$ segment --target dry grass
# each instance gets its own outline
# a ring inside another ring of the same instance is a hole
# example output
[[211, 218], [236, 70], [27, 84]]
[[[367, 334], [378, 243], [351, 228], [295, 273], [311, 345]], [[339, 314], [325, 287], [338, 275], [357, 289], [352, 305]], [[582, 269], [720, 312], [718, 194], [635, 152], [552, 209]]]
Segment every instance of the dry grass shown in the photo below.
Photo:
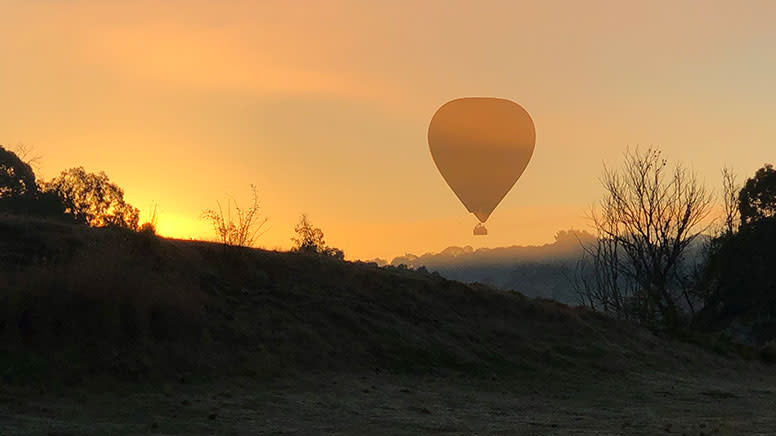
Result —
[[82, 228], [53, 223], [0, 218], [0, 233], [5, 249], [22, 253], [0, 273], [0, 335], [5, 338], [0, 353], [0, 375], [11, 381], [69, 373], [75, 378], [105, 372], [135, 377], [153, 375], [176, 378], [185, 373], [205, 375], [245, 375], [261, 378], [315, 369], [339, 371], [370, 370], [421, 374], [456, 371], [472, 375], [540, 373], [622, 373], [647, 366], [702, 367], [718, 356], [696, 360], [697, 349], [687, 344], [660, 340], [644, 330], [581, 308], [573, 308], [547, 300], [531, 300], [518, 293], [499, 291], [483, 285], [466, 285], [423, 272], [342, 261], [326, 256], [271, 252], [209, 243], [160, 239], [147, 233]]
[[[92, 229], [42, 221], [9, 219], [0, 221], [7, 262], [0, 269], [0, 335], [3, 339], [0, 362], [0, 376], [11, 379], [74, 373], [88, 373], [100, 369], [133, 374], [145, 371], [143, 366], [170, 365], [167, 358], [157, 353], [163, 343], [179, 341], [197, 342], [205, 299], [195, 280], [170, 265], [165, 248], [154, 235], [120, 230]], [[127, 360], [139, 360], [149, 365], [133, 363], [127, 368]]]
[[[148, 233], [88, 229], [43, 221], [0, 218], [0, 330], [0, 427], [3, 434], [445, 434], [757, 434], [772, 434], [776, 429], [772, 405], [776, 384], [771, 369], [758, 362], [710, 353], [688, 343], [660, 339], [644, 329], [583, 309], [478, 285], [466, 285], [423, 272], [340, 261], [327, 256], [271, 252], [204, 243], [160, 239]], [[694, 341], [729, 353], [730, 344], [695, 337]], [[773, 356], [772, 344], [760, 354]]]
[[0, 426], [4, 435], [79, 435], [83, 434], [162, 435], [220, 434], [235, 435], [271, 434], [336, 435], [416, 435], [421, 434], [466, 435], [693, 435], [770, 435], [776, 433], [776, 411], [773, 407], [776, 377], [767, 370], [729, 365], [702, 373], [674, 370], [670, 372], [646, 371], [597, 379], [550, 379], [532, 376], [475, 378], [447, 374], [423, 376], [340, 372], [311, 372], [298, 377], [260, 381], [244, 378], [233, 378], [195, 384], [174, 382], [157, 385], [112, 385], [106, 389], [75, 388], [34, 391], [13, 387], [0, 390]]

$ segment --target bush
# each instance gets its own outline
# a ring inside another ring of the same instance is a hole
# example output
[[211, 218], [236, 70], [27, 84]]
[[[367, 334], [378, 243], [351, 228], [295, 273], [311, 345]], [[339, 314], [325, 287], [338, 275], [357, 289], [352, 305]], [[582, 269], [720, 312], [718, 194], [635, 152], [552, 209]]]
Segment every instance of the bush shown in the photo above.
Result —
[[300, 218], [299, 222], [295, 227], [296, 237], [291, 239], [295, 244], [292, 248], [293, 252], [311, 253], [329, 256], [342, 260], [344, 259], [344, 252], [338, 248], [330, 247], [325, 244], [324, 235], [323, 231], [319, 228], [312, 225], [304, 213]]
[[252, 196], [252, 201], [249, 207], [246, 209], [241, 208], [236, 201], [228, 200], [225, 211], [222, 207], [220, 202], [218, 202], [218, 210], [207, 209], [203, 212], [202, 217], [211, 222], [217, 237], [218, 241], [226, 246], [249, 247], [253, 246], [256, 238], [260, 235], [260, 231], [268, 219], [260, 216], [257, 191], [255, 185], [250, 185]]

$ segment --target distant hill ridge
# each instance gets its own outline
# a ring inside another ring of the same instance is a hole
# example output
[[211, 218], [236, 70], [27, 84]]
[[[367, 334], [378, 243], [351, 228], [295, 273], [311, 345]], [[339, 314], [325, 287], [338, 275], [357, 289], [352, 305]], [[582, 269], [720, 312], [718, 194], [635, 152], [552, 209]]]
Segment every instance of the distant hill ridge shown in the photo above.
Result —
[[486, 263], [490, 264], [513, 263], [517, 260], [539, 260], [560, 258], [580, 254], [580, 243], [587, 243], [594, 240], [594, 236], [587, 232], [572, 230], [558, 232], [553, 243], [536, 246], [524, 246], [516, 245], [504, 247], [474, 249], [470, 246], [459, 247], [451, 246], [438, 253], [427, 253], [420, 256], [408, 254], [394, 258], [390, 263], [395, 266], [402, 264], [413, 267], [422, 266], [428, 267], [450, 263]]
[[461, 247], [451, 246], [438, 253], [428, 253], [418, 256], [411, 254], [394, 258], [390, 265], [398, 266], [403, 264], [411, 268], [424, 267], [431, 271], [435, 271], [450, 279], [466, 282], [476, 282], [485, 283], [499, 288], [517, 290], [528, 296], [550, 298], [569, 304], [576, 303], [576, 295], [569, 278], [570, 271], [583, 254], [582, 245], [594, 241], [594, 236], [588, 232], [573, 229], [556, 232], [555, 242], [537, 246], [518, 246], [474, 249], [470, 246]]

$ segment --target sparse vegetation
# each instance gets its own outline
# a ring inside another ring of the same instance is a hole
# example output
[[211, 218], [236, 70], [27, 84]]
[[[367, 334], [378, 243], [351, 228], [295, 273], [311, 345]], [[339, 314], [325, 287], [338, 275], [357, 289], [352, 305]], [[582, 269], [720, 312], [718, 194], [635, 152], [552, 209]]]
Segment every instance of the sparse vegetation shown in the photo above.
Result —
[[671, 169], [659, 150], [649, 149], [643, 152], [637, 149], [626, 151], [622, 170], [605, 169], [601, 180], [606, 193], [598, 208], [593, 210], [592, 219], [597, 232], [597, 241], [587, 248], [587, 254], [592, 257], [593, 271], [592, 279], [585, 284], [586, 301], [593, 306], [620, 317], [636, 320], [646, 325], [674, 330], [687, 323], [685, 311], [693, 311], [693, 302], [680, 266], [687, 248], [706, 228], [704, 222], [711, 209], [711, 196], [693, 173], [679, 165]]
[[722, 235], [731, 235], [737, 231], [740, 219], [739, 204], [738, 198], [741, 187], [737, 182], [735, 173], [730, 169], [726, 167], [722, 171], [722, 202], [724, 218], [722, 231], [718, 232]]
[[333, 257], [341, 260], [344, 259], [344, 253], [339, 249], [325, 245], [324, 232], [320, 228], [313, 226], [305, 213], [300, 218], [299, 222], [294, 229], [297, 236], [291, 239], [295, 243], [291, 250], [297, 252], [319, 254]]
[[148, 219], [140, 226], [139, 231], [146, 234], [152, 235], [156, 235], [156, 228], [158, 221], [158, 204], [154, 203], [149, 209]]
[[252, 247], [268, 219], [261, 216], [256, 185], [250, 185], [251, 193], [251, 203], [247, 208], [243, 208], [234, 200], [227, 200], [226, 208], [223, 208], [219, 200], [217, 210], [209, 209], [203, 212], [202, 217], [208, 220], [212, 225], [218, 241], [225, 246], [240, 247]]

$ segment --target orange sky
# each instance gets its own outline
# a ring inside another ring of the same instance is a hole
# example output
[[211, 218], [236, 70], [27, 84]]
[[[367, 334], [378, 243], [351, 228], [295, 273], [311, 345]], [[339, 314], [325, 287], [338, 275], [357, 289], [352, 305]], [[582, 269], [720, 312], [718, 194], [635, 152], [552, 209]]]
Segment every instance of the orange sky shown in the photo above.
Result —
[[[557, 229], [586, 227], [585, 213], [601, 193], [597, 178], [604, 162], [616, 165], [627, 145], [659, 145], [668, 157], [689, 164], [715, 189], [719, 184], [719, 170], [725, 163], [742, 175], [750, 175], [765, 162], [774, 160], [776, 97], [776, 2], [661, 1], [645, 2], [597, 1], [390, 1], [66, 1], [0, 0], [0, 144], [29, 144], [43, 157], [38, 173], [48, 179], [64, 168], [81, 165], [90, 171], [103, 170], [125, 190], [127, 199], [147, 213], [150, 203], [159, 203], [159, 232], [169, 236], [207, 238], [212, 236], [200, 213], [230, 196], [247, 202], [251, 183], [258, 185], [270, 227], [258, 245], [287, 249], [299, 214], [306, 213], [350, 259], [439, 251], [449, 245], [497, 246], [549, 242]], [[512, 99], [527, 109], [536, 125], [536, 149], [527, 170], [488, 221], [489, 236], [476, 238], [470, 233], [477, 220], [467, 212], [437, 172], [425, 142], [429, 120], [442, 103], [463, 96], [491, 96]]]

